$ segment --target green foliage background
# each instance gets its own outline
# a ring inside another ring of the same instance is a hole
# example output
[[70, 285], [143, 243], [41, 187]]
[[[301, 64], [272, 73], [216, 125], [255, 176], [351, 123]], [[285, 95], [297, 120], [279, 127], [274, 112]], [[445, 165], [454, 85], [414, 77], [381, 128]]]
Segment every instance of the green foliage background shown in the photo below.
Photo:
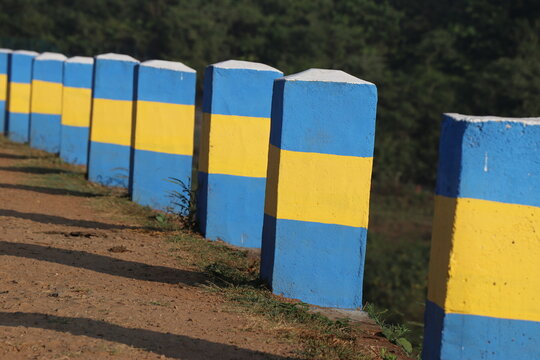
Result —
[[432, 186], [434, 182], [440, 118], [442, 112], [461, 112], [479, 115], [524, 116], [540, 116], [540, 0], [382, 0], [188, 0], [0, 0], [0, 45], [11, 48], [25, 48], [40, 51], [58, 51], [70, 56], [116, 52], [129, 54], [142, 60], [156, 58], [181, 61], [197, 69], [200, 75], [207, 64], [232, 58], [263, 62], [276, 67], [288, 74], [313, 67], [341, 69], [376, 84], [379, 90], [375, 168], [374, 174], [376, 182], [394, 184], [406, 182]]

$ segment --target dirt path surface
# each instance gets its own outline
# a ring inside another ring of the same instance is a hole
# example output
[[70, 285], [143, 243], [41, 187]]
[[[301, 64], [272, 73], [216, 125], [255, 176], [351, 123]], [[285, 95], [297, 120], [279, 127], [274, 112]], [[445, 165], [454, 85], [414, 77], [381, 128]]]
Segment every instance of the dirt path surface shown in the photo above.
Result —
[[286, 359], [292, 356], [296, 345], [275, 338], [264, 330], [250, 331], [250, 319], [227, 310], [224, 300], [197, 285], [205, 280], [204, 274], [180, 266], [168, 252], [168, 243], [128, 223], [119, 223], [106, 211], [100, 211], [89, 204], [88, 194], [76, 191], [58, 191], [48, 187], [30, 185], [33, 179], [47, 173], [47, 169], [20, 165], [25, 156], [9, 147], [0, 152], [0, 359], [270, 359]]

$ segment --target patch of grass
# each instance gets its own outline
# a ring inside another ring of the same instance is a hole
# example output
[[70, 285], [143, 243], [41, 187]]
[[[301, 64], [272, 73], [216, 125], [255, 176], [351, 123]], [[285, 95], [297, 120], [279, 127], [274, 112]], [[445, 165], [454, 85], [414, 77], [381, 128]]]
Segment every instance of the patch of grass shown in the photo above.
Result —
[[287, 335], [292, 341], [299, 342], [303, 345], [303, 351], [298, 355], [304, 358], [315, 359], [368, 359], [372, 358], [358, 340], [363, 334], [360, 325], [344, 320], [333, 321], [322, 315], [309, 312], [309, 306], [304, 303], [275, 296], [258, 278], [259, 262], [257, 254], [244, 250], [232, 248], [220, 242], [208, 241], [199, 237], [182, 233], [171, 237], [169, 241], [185, 253], [190, 254], [196, 259], [193, 263], [198, 269], [205, 272], [210, 279], [207, 291], [218, 292], [234, 303], [240, 306], [244, 313], [265, 317], [269, 321], [287, 329]]
[[377, 310], [375, 306], [371, 304], [366, 304], [364, 309], [376, 323], [380, 326], [382, 330], [382, 334], [391, 342], [402, 347], [406, 353], [410, 355], [413, 351], [413, 347], [410, 341], [405, 337], [410, 331], [405, 325], [401, 324], [390, 324], [386, 322], [384, 317], [388, 310]]

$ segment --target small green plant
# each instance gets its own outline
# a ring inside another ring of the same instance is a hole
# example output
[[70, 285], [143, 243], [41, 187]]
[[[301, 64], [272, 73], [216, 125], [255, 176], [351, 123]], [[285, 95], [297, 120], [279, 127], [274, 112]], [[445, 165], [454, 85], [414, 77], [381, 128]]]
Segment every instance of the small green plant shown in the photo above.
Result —
[[382, 329], [382, 333], [389, 341], [402, 347], [406, 353], [410, 355], [413, 350], [412, 343], [404, 336], [410, 331], [407, 327], [401, 324], [389, 324], [385, 322], [384, 315], [389, 311], [386, 309], [381, 311], [376, 309], [372, 304], [366, 304], [364, 309], [369, 315]]
[[380, 354], [383, 360], [396, 360], [398, 359], [397, 355], [390, 353], [386, 348], [382, 348]]
[[178, 178], [170, 177], [167, 181], [179, 186], [179, 190], [170, 191], [169, 196], [171, 199], [171, 204], [168, 208], [167, 211], [178, 216], [184, 229], [192, 231], [196, 229], [196, 191], [191, 188], [191, 183], [186, 183], [179, 179]]

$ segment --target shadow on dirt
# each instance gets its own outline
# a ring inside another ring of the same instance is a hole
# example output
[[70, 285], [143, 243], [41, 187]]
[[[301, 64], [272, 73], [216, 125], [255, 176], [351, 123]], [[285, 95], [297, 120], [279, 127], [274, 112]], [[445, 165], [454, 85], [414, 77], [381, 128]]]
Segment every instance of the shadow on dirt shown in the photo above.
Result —
[[130, 261], [83, 251], [63, 249], [33, 244], [17, 243], [12, 242], [0, 241], [0, 255], [3, 255], [27, 258], [56, 263], [69, 266], [90, 270], [101, 273], [133, 279], [139, 280], [174, 284], [197, 285], [205, 282], [207, 278], [201, 273], [187, 270], [183, 270], [162, 266], [156, 266], [138, 262]]
[[68, 226], [79, 227], [104, 230], [121, 229], [141, 229], [141, 227], [131, 226], [112, 224], [94, 221], [71, 219], [59, 216], [36, 213], [29, 213], [8, 209], [0, 209], [0, 216], [12, 217], [29, 220], [46, 224], [52, 224]]
[[30, 191], [54, 195], [65, 195], [83, 197], [96, 197], [101, 195], [89, 192], [85, 192], [73, 190], [35, 186], [24, 185], [18, 184], [14, 184], [0, 183], [0, 189], [10, 189]]
[[7, 159], [22, 160], [34, 158], [36, 157], [21, 155], [5, 153], [0, 153], [0, 158]]
[[214, 359], [258, 359], [283, 360], [291, 358], [267, 354], [263, 352], [240, 348], [234, 345], [222, 344], [190, 337], [189, 336], [158, 332], [144, 329], [128, 328], [98, 320], [86, 318], [62, 317], [38, 313], [8, 312], [0, 312], [0, 325], [4, 326], [38, 328], [101, 339], [123, 344], [177, 359], [199, 360]]
[[40, 167], [35, 167], [29, 166], [25, 167], [11, 166], [4, 166], [0, 167], [0, 171], [20, 172], [24, 173], [37, 174], [64, 174], [73, 173], [73, 171], [66, 170], [54, 168]]

